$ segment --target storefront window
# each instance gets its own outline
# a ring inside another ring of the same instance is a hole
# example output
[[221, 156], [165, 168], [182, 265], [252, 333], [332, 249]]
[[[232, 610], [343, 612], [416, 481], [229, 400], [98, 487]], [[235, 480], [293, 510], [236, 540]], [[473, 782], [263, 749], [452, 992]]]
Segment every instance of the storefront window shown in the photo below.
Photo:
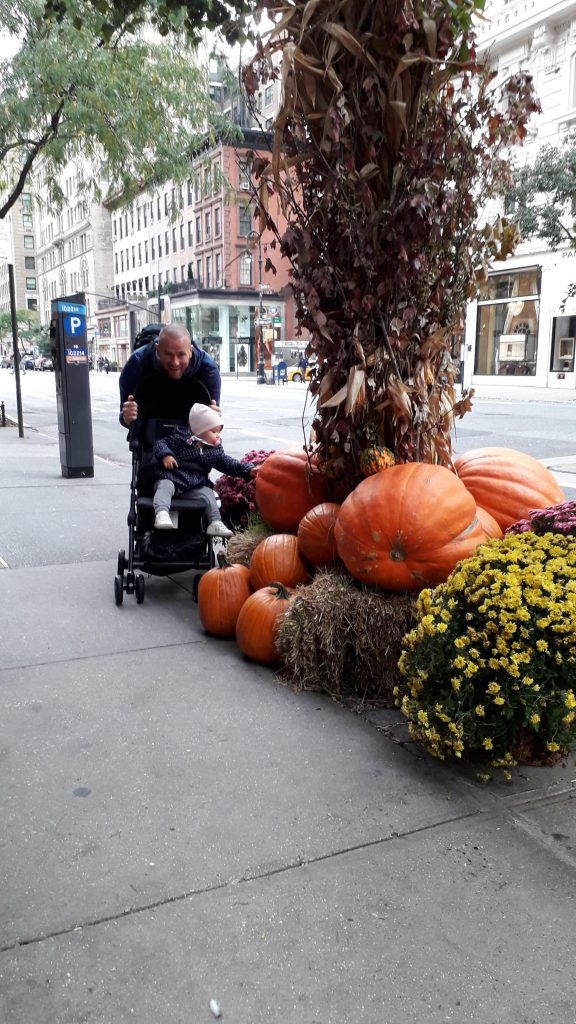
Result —
[[475, 367], [475, 375], [533, 376], [536, 372], [536, 364], [539, 310], [539, 274], [537, 266], [504, 274], [492, 275], [481, 290], [478, 308]]
[[553, 317], [553, 328], [551, 358], [550, 368], [553, 372], [574, 372], [576, 330], [576, 316]]

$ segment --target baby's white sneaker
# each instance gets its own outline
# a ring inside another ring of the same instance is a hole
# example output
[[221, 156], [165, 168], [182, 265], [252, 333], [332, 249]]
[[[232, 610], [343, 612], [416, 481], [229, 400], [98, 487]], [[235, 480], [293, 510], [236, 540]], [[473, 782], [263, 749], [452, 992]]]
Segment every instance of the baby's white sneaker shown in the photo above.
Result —
[[167, 511], [163, 510], [159, 510], [156, 514], [155, 518], [154, 527], [157, 529], [175, 529], [171, 519], [170, 515]]
[[209, 523], [206, 529], [206, 534], [209, 536], [215, 536], [227, 539], [233, 536], [233, 533], [222, 521], [216, 520]]

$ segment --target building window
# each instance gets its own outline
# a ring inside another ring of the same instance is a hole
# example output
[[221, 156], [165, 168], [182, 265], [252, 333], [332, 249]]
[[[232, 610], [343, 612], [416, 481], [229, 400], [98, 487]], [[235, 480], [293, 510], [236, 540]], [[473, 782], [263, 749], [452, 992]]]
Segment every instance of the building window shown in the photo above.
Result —
[[188, 221], [188, 245], [192, 247], [194, 239], [193, 232], [193, 223], [192, 221]]
[[540, 275], [538, 266], [506, 273], [490, 275], [479, 293], [474, 373], [478, 375], [521, 376], [533, 376], [536, 372], [539, 309]]
[[212, 268], [212, 261], [210, 256], [206, 256], [206, 287], [208, 288], [212, 287], [212, 280], [211, 276]]
[[141, 265], [142, 261], [142, 247], [141, 243], [138, 243], [138, 265]]
[[193, 183], [190, 178], [187, 183], [187, 205], [191, 205], [193, 201]]
[[560, 316], [553, 318], [553, 325], [550, 369], [554, 372], [573, 372], [575, 361], [576, 316]]
[[196, 233], [196, 243], [199, 244], [203, 241], [202, 240], [201, 217], [197, 216], [195, 219]]
[[215, 238], [219, 238], [221, 235], [221, 207], [216, 207], [214, 211], [214, 230]]
[[30, 192], [24, 192], [20, 195], [22, 208], [26, 210], [30, 210], [32, 206], [32, 196]]
[[137, 224], [137, 230], [141, 230], [141, 210], [140, 206], [137, 206], [137, 218], [136, 216]]
[[165, 251], [166, 255], [168, 255], [170, 251], [169, 244], [169, 231], [165, 231]]
[[32, 230], [33, 224], [32, 214], [28, 213], [23, 213], [22, 216], [23, 228], [28, 230]]
[[252, 209], [250, 205], [244, 206], [245, 205], [239, 207], [239, 220], [238, 231], [239, 235], [246, 237], [252, 229]]
[[116, 253], [115, 256], [115, 271], [116, 275], [119, 271], [118, 270], [118, 253]]
[[164, 213], [167, 217], [169, 212], [168, 199], [168, 192], [164, 192]]
[[34, 235], [23, 235], [23, 245], [25, 249], [34, 249]]
[[246, 191], [250, 189], [250, 172], [249, 163], [244, 160], [239, 160], [238, 164], [239, 174], [239, 189]]
[[181, 265], [180, 269], [181, 273], [181, 281], [185, 283], [186, 277], [186, 269], [185, 265]]
[[27, 307], [30, 311], [31, 310], [37, 311], [38, 307], [37, 298], [28, 298], [27, 301]]
[[35, 291], [36, 289], [36, 278], [34, 277], [26, 277], [26, 289], [31, 291]]
[[202, 286], [202, 261], [200, 258], [196, 263], [196, 268], [197, 286], [200, 287]]
[[216, 252], [215, 257], [215, 287], [222, 287], [223, 281], [222, 283], [221, 262], [221, 254]]
[[151, 248], [151, 260], [155, 260], [156, 256], [155, 255], [155, 242], [154, 238], [151, 238], [150, 246]]
[[31, 256], [25, 256], [25, 269], [30, 270], [35, 270], [35, 257]]
[[175, 253], [177, 249], [177, 234], [176, 227], [173, 227], [172, 232], [172, 251]]
[[158, 257], [161, 258], [163, 254], [162, 249], [162, 244], [161, 235], [158, 235]]
[[157, 219], [160, 220], [161, 216], [161, 199], [159, 194], [157, 197]]
[[208, 241], [211, 239], [211, 212], [207, 211], [205, 214], [205, 240]]
[[210, 194], [211, 188], [211, 168], [204, 168], [204, 183], [203, 194], [205, 198]]
[[194, 183], [194, 196], [195, 202], [200, 202], [200, 181], [198, 173]]
[[185, 245], [184, 223], [183, 220], [180, 224], [180, 250], [184, 249]]
[[239, 263], [240, 263], [239, 282], [242, 285], [252, 285], [252, 258], [248, 259], [244, 253], [240, 258]]
[[265, 88], [264, 95], [264, 106], [270, 106], [273, 101], [273, 88], [271, 84]]

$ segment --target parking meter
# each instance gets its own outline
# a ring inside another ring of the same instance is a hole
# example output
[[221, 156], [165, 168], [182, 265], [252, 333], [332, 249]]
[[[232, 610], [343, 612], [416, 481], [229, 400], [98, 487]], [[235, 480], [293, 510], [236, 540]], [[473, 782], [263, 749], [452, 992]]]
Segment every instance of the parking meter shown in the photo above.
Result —
[[86, 328], [86, 309], [84, 293], [53, 300], [51, 304], [50, 345], [55, 374], [61, 469], [63, 477], [94, 477], [94, 460], [90, 394], [88, 346]]

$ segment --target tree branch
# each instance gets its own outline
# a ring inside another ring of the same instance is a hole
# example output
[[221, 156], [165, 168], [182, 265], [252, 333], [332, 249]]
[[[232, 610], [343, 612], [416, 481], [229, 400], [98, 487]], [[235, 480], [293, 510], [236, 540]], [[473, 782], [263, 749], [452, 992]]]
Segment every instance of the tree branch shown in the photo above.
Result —
[[16, 183], [5, 203], [0, 208], [0, 220], [4, 219], [21, 194], [34, 161], [38, 155], [45, 147], [58, 133], [65, 105], [75, 87], [71, 86], [52, 115], [49, 126], [41, 137], [32, 146], [22, 167]]

